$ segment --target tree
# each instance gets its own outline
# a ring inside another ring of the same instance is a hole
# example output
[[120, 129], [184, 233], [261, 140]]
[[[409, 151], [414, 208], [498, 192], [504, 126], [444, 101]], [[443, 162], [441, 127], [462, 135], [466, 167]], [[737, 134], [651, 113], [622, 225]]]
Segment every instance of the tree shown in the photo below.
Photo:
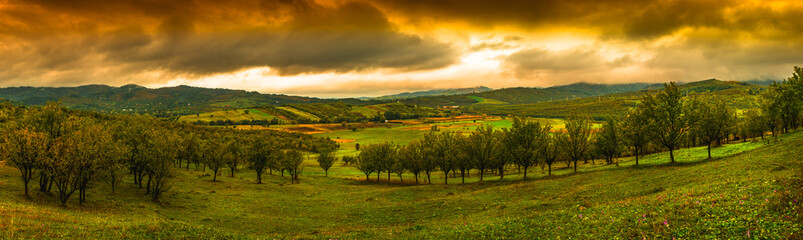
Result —
[[176, 136], [163, 130], [153, 130], [148, 132], [149, 138], [148, 155], [149, 159], [148, 172], [149, 176], [148, 187], [150, 193], [153, 201], [159, 203], [163, 194], [171, 189], [171, 183], [174, 172], [174, 160], [177, 156], [174, 150], [176, 148], [175, 144], [177, 140]]
[[448, 173], [456, 168], [456, 156], [457, 154], [456, 149], [459, 147], [457, 137], [453, 132], [445, 132], [437, 135], [433, 132], [428, 133], [430, 140], [428, 141], [435, 144], [431, 145], [433, 147], [432, 156], [437, 166], [444, 174], [444, 183], [448, 185]]
[[492, 168], [497, 159], [500, 158], [501, 150], [499, 136], [499, 132], [495, 131], [492, 125], [484, 125], [486, 126], [480, 127], [467, 138], [467, 143], [464, 150], [479, 172], [480, 176], [480, 181], [482, 181], [486, 169]]
[[470, 143], [467, 138], [462, 135], [458, 134], [455, 137], [455, 144], [456, 144], [454, 153], [455, 155], [455, 168], [460, 172], [461, 178], [461, 183], [465, 183], [465, 179], [466, 173], [475, 167], [474, 158], [467, 153], [467, 149], [472, 148]]
[[327, 150], [325, 150], [318, 154], [317, 160], [318, 162], [320, 167], [325, 171], [325, 174], [328, 178], [328, 170], [333, 166], [337, 159], [335, 156], [333, 151]]
[[362, 152], [355, 158], [354, 165], [357, 169], [363, 172], [366, 176], [366, 181], [370, 180], [369, 178], [370, 174], [376, 171], [377, 167], [375, 161], [374, 163], [375, 158], [368, 155], [372, 154], [371, 151], [365, 151], [371, 148], [369, 144], [368, 147], [364, 147]]
[[622, 143], [621, 135], [621, 131], [619, 125], [619, 123], [616, 119], [609, 117], [606, 122], [602, 127], [601, 131], [597, 134], [596, 149], [599, 153], [605, 157], [607, 164], [612, 164], [614, 158], [618, 157], [621, 152], [621, 141]]
[[753, 109], [744, 111], [744, 117], [745, 125], [748, 136], [755, 137], [759, 137], [763, 138], [766, 131], [766, 124], [764, 123], [765, 119], [760, 110]]
[[248, 150], [248, 156], [247, 158], [249, 163], [252, 168], [256, 172], [257, 178], [257, 184], [262, 184], [262, 176], [267, 168], [271, 167], [270, 166], [272, 160], [278, 157], [280, 150], [276, 149], [272, 143], [265, 139], [260, 137], [256, 137], [250, 140], [251, 144]]
[[[548, 167], [548, 174], [551, 175], [551, 167], [554, 162], [560, 157], [560, 150], [559, 137], [555, 135], [550, 134], [546, 134], [541, 145], [540, 154], [544, 162]], [[551, 125], [547, 125], [542, 129], [548, 133], [551, 129]]]
[[698, 102], [694, 104], [694, 110], [693, 110], [695, 122], [693, 129], [698, 138], [707, 145], [708, 157], [710, 160], [711, 156], [711, 147], [712, 143], [720, 141], [723, 138], [727, 138], [729, 130], [735, 121], [735, 114], [732, 113], [725, 103], [721, 102], [714, 103], [714, 105], [703, 102]]
[[642, 101], [641, 107], [644, 114], [651, 121], [651, 128], [654, 134], [653, 136], [657, 142], [669, 150], [671, 163], [675, 162], [673, 151], [679, 147], [682, 136], [686, 133], [689, 127], [687, 123], [688, 113], [688, 108], [684, 106], [685, 102], [680, 93], [679, 89], [673, 81], [669, 84], [664, 84], [664, 90], [656, 94], [645, 94]]
[[46, 134], [32, 131], [24, 128], [19, 130], [6, 132], [4, 135], [1, 149], [3, 156], [9, 166], [16, 168], [21, 172], [21, 179], [24, 184], [24, 190], [25, 196], [28, 196], [29, 188], [28, 186], [31, 179], [32, 179], [37, 167], [42, 163], [43, 158], [47, 157], [47, 148], [49, 139]]
[[650, 129], [649, 120], [641, 110], [643, 108], [634, 108], [629, 111], [622, 122], [622, 140], [628, 145], [633, 147], [633, 152], [635, 156], [636, 166], [638, 166], [639, 158], [644, 152], [644, 148], [649, 144], [650, 137]]
[[415, 145], [421, 150], [422, 155], [421, 162], [422, 170], [427, 177], [427, 183], [431, 185], [431, 174], [437, 170], [438, 164], [437, 159], [435, 156], [437, 150], [435, 147], [437, 140], [437, 136], [431, 132], [425, 135], [423, 139]]
[[302, 152], [298, 150], [291, 150], [286, 152], [285, 157], [283, 163], [284, 168], [287, 170], [291, 177], [291, 184], [294, 182], [299, 184], [299, 176], [303, 170], [301, 166], [303, 162], [304, 156]]
[[[200, 162], [201, 154], [201, 150], [199, 144], [199, 140], [197, 134], [192, 134], [185, 135], [182, 139], [178, 152], [179, 160], [183, 160], [186, 161], [186, 169], [189, 170], [190, 163], [196, 163]], [[180, 167], [180, 161], [178, 166]]]
[[419, 182], [418, 178], [420, 174], [424, 169], [423, 163], [426, 156], [424, 156], [424, 149], [420, 141], [411, 141], [408, 145], [401, 147], [399, 151], [399, 161], [402, 165], [402, 168], [410, 172], [414, 175], [416, 184], [420, 183]]
[[520, 166], [524, 169], [524, 180], [527, 176], [528, 168], [538, 163], [538, 151], [540, 150], [544, 134], [543, 129], [538, 121], [530, 121], [516, 117], [511, 128], [503, 130], [504, 134], [502, 138], [502, 143], [506, 151], [513, 161], [516, 164]]
[[585, 158], [588, 152], [590, 143], [591, 133], [591, 124], [587, 118], [572, 115], [566, 123], [566, 129], [567, 133], [560, 138], [560, 144], [561, 148], [570, 161], [574, 162], [574, 172], [577, 172], [577, 165], [579, 160]]
[[106, 183], [109, 184], [112, 189], [112, 193], [114, 193], [117, 185], [122, 181], [122, 177], [126, 174], [128, 167], [124, 161], [129, 158], [130, 151], [129, 147], [125, 145], [120, 141], [115, 141], [108, 146], [109, 156], [104, 163], [101, 164], [101, 174], [100, 179]]
[[230, 177], [234, 177], [235, 172], [241, 161], [243, 149], [240, 143], [241, 139], [233, 138], [227, 141], [225, 149], [227, 153], [226, 162], [227, 166], [231, 169], [231, 173]]
[[213, 137], [206, 141], [204, 145], [205, 159], [205, 164], [209, 169], [213, 171], [213, 182], [216, 182], [216, 178], [221, 167], [223, 167], [226, 163], [226, 152], [224, 148], [224, 145], [220, 142], [221, 140], [215, 137]]
[[[32, 126], [34, 131], [42, 132], [46, 133], [51, 140], [58, 139], [67, 132], [66, 123], [68, 116], [60, 105], [60, 102], [48, 102], [47, 105], [32, 111], [24, 121]], [[40, 177], [39, 183], [41, 192], [49, 192], [54, 180], [51, 176], [52, 170], [51, 165], [42, 163], [39, 173]], [[51, 150], [58, 141], [48, 141], [47, 151], [50, 154], [54, 153]], [[53, 160], [56, 156], [47, 156], [46, 160]]]

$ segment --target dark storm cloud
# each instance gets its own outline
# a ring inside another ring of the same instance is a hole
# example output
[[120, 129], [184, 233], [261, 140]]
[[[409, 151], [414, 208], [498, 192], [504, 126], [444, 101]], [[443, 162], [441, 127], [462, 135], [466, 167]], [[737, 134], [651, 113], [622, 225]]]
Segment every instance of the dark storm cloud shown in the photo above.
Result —
[[2, 66], [16, 65], [0, 71], [0, 80], [9, 81], [21, 76], [34, 77], [55, 71], [63, 78], [92, 78], [103, 65], [110, 74], [123, 75], [146, 71], [160, 70], [175, 75], [201, 76], [229, 72], [252, 67], [271, 67], [282, 75], [327, 72], [348, 72], [384, 68], [405, 71], [441, 68], [457, 61], [457, 54], [449, 44], [399, 32], [396, 26], [390, 23], [384, 13], [370, 4], [355, 2], [334, 6], [323, 6], [310, 1], [146, 1], [13, 1], [9, 7], [0, 8], [0, 39], [7, 47], [0, 46], [0, 53], [12, 58]]
[[470, 0], [388, 0], [376, 2], [383, 8], [404, 17], [412, 24], [431, 22], [446, 22], [467, 23], [473, 26], [483, 28], [493, 28], [502, 25], [515, 26], [524, 29], [535, 29], [547, 27], [564, 27], [596, 30], [607, 37], [623, 37], [636, 40], [653, 38], [671, 34], [685, 27], [696, 28], [711, 28], [741, 31], [772, 30], [788, 38], [803, 35], [803, 23], [799, 17], [803, 7], [793, 1], [785, 1], [790, 4], [780, 9], [773, 9], [762, 1], [712, 0], [616, 0], [612, 1], [580, 0], [576, 1], [554, 0], [533, 1], [527, 0], [492, 1]]

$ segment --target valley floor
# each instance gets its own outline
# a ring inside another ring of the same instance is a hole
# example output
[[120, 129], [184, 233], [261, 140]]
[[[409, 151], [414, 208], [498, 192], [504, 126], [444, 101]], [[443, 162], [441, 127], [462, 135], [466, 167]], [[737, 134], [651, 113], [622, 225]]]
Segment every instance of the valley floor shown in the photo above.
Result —
[[212, 182], [208, 171], [180, 170], [171, 191], [166, 194], [161, 205], [153, 203], [128, 178], [114, 194], [106, 185], [98, 184], [88, 192], [88, 202], [80, 207], [73, 198], [63, 207], [55, 197], [33, 191], [31, 199], [24, 198], [18, 170], [0, 165], [0, 239], [55, 238], [174, 238], [211, 239], [218, 238], [275, 239], [307, 238], [324, 239], [478, 239], [497, 238], [642, 239], [678, 239], [789, 238], [801, 232], [800, 217], [779, 206], [778, 191], [786, 191], [775, 180], [788, 178], [800, 171], [803, 151], [803, 131], [782, 136], [777, 143], [754, 142], [736, 143], [714, 148], [714, 159], [706, 160], [706, 149], [701, 147], [677, 151], [678, 163], [669, 165], [666, 152], [647, 156], [636, 167], [632, 158], [622, 158], [620, 166], [595, 164], [581, 165], [578, 173], [573, 173], [563, 164], [556, 164], [552, 176], [538, 168], [528, 174], [528, 180], [522, 180], [513, 168], [503, 181], [488, 174], [481, 183], [474, 172], [462, 185], [459, 178], [451, 178], [445, 186], [441, 174], [434, 176], [432, 185], [412, 185], [412, 176], [405, 175], [401, 185], [395, 175], [388, 184], [386, 174], [380, 183], [364, 181], [364, 175], [351, 167], [335, 166], [327, 178], [311, 159], [307, 160], [300, 184], [289, 185], [289, 177], [267, 175], [264, 184], [255, 184], [253, 170], [239, 169], [233, 179], [226, 170], [217, 182]]

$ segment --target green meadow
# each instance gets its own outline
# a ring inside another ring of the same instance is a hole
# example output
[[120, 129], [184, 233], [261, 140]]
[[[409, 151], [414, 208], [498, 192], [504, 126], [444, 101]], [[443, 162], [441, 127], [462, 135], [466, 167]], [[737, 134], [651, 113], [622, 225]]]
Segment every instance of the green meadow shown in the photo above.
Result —
[[635, 166], [632, 158], [619, 158], [619, 165], [581, 164], [579, 173], [573, 173], [560, 162], [551, 177], [539, 168], [533, 169], [526, 181], [512, 168], [503, 179], [488, 173], [480, 183], [474, 171], [463, 185], [455, 177], [444, 186], [442, 174], [433, 175], [432, 184], [413, 184], [412, 176], [404, 175], [401, 181], [394, 175], [389, 183], [384, 174], [379, 182], [365, 181], [364, 175], [352, 167], [336, 164], [326, 178], [309, 155], [305, 162], [300, 184], [289, 185], [290, 179], [274, 173], [263, 178], [264, 184], [255, 184], [253, 170], [239, 169], [232, 178], [226, 170], [217, 182], [211, 182], [210, 172], [194, 169], [178, 171], [172, 190], [165, 195], [162, 204], [155, 204], [127, 179], [114, 194], [105, 184], [96, 184], [88, 192], [88, 201], [82, 206], [72, 202], [65, 206], [52, 198], [37, 192], [28, 200], [23, 196], [18, 170], [0, 165], [0, 237], [7, 239], [53, 238], [106, 238], [129, 239], [160, 238], [247, 239], [453, 239], [457, 238], [480, 239], [560, 238], [577, 239], [681, 239], [786, 238], [801, 231], [800, 217], [794, 208], [785, 208], [779, 197], [785, 188], [777, 181], [791, 177], [803, 163], [800, 157], [803, 132], [781, 135], [778, 142], [756, 141], [734, 143], [714, 148], [714, 159], [706, 160], [706, 149], [701, 147], [676, 151], [677, 164], [669, 164], [666, 153], [647, 155]]

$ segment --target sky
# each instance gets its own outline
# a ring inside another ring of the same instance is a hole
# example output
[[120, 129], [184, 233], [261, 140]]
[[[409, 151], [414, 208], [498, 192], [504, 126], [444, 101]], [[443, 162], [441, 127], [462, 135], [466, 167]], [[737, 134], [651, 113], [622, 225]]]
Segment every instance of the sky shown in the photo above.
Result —
[[669, 0], [541, 0], [476, 1], [472, 0], [279, 0], [269, 1], [243, 0], [233, 1], [207, 0], [105, 0], [0, 0], [0, 87], [21, 86], [76, 86], [90, 84], [122, 85], [135, 84], [151, 87], [184, 85], [323, 97], [377, 96], [419, 90], [484, 86], [494, 88], [517, 87], [544, 87], [574, 83], [687, 82], [713, 78], [725, 80], [780, 80], [790, 75], [793, 67], [803, 65], [803, 1]]

